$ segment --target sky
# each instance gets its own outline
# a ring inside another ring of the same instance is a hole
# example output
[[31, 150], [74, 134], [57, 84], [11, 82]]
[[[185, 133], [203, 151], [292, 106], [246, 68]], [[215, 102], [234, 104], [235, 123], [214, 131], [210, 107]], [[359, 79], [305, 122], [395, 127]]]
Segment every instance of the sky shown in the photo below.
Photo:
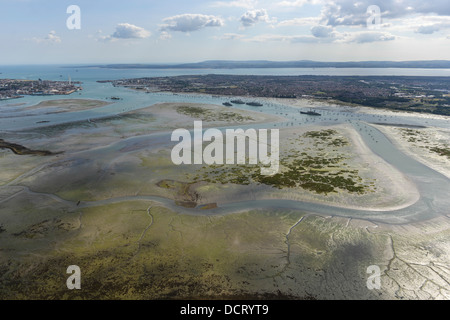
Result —
[[0, 0], [0, 65], [17, 64], [168, 63], [198, 62], [208, 60], [264, 60], [281, 61], [304, 60], [327, 61], [348, 61], [389, 60], [394, 61], [417, 60], [450, 60], [450, 0], [362, 0], [358, 1], [342, 0], [218, 0], [129, 0], [125, 1], [95, 0]]

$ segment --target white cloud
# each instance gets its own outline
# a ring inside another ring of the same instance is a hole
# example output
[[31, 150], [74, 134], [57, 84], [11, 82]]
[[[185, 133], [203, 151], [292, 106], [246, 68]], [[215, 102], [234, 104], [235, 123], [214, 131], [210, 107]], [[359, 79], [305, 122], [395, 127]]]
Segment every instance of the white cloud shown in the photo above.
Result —
[[121, 23], [116, 26], [115, 32], [111, 35], [98, 37], [98, 40], [103, 41], [115, 41], [121, 39], [142, 39], [147, 38], [151, 36], [151, 32], [148, 31], [143, 28], [127, 23]]
[[[368, 17], [367, 12], [368, 6], [374, 3], [369, 3], [368, 5], [364, 5], [362, 2], [356, 3], [354, 1], [342, 0], [336, 1], [331, 1], [324, 6], [321, 14], [323, 22], [327, 24], [332, 26], [345, 25], [365, 25]], [[368, 2], [374, 2], [369, 0]]]
[[333, 37], [334, 35], [333, 31], [335, 30], [330, 26], [316, 25], [318, 26], [314, 26], [311, 28], [311, 32], [314, 37], [320, 38], [324, 38]]
[[211, 15], [195, 14], [183, 14], [166, 18], [162, 21], [165, 23], [159, 27], [161, 31], [169, 31], [190, 32], [199, 30], [203, 28], [210, 27], [220, 27], [224, 25], [223, 19], [219, 17]]
[[276, 4], [277, 6], [284, 7], [301, 7], [305, 5], [306, 4], [310, 4], [315, 5], [323, 3], [323, 0], [296, 0], [292, 1], [282, 1]]
[[250, 9], [254, 8], [257, 4], [258, 1], [256, 0], [235, 0], [231, 1], [219, 1], [215, 2], [210, 6], [215, 7], [238, 7], [243, 8]]
[[267, 10], [263, 9], [259, 9], [255, 10], [252, 10], [248, 11], [243, 15], [241, 16], [240, 20], [243, 26], [245, 27], [249, 27], [259, 22], [264, 22], [271, 23], [275, 21], [276, 20], [271, 20], [268, 15]]
[[121, 23], [117, 25], [116, 30], [111, 36], [112, 38], [123, 39], [141, 39], [149, 37], [151, 33], [143, 28], [127, 23]]
[[396, 39], [396, 36], [387, 32], [369, 31], [361, 31], [363, 32], [346, 33], [340, 34], [336, 42], [353, 43], [360, 43], [358, 44], [374, 42], [391, 41]]
[[276, 25], [279, 26], [285, 27], [292, 26], [309, 26], [318, 24], [320, 21], [320, 17], [304, 17], [300, 18], [296, 18], [288, 20], [281, 21]]
[[415, 0], [410, 0], [408, 1], [404, 0], [400, 2], [404, 4], [407, 2], [409, 4], [410, 2], [411, 11], [418, 13], [427, 14], [435, 14], [445, 16], [450, 15], [450, 6], [448, 0], [435, 0], [431, 1]]
[[450, 16], [423, 15], [413, 15], [415, 16], [401, 18], [391, 19], [388, 24], [383, 24], [382, 29], [390, 31], [402, 32], [406, 32], [413, 31], [417, 33], [426, 34], [431, 34], [439, 31], [443, 31], [450, 28]]
[[426, 34], [431, 34], [440, 30], [440, 29], [439, 25], [435, 24], [433, 25], [425, 25], [419, 26], [415, 32], [417, 33]]
[[398, 18], [418, 14], [426, 15], [431, 14], [442, 16], [450, 15], [450, 6], [447, 0], [436, 0], [432, 1], [416, 0], [361, 0], [357, 1], [351, 0], [334, 0], [325, 2], [321, 15], [324, 23], [334, 26], [343, 25], [365, 25], [368, 17], [367, 8], [371, 5], [377, 5], [380, 9], [382, 18]]
[[352, 38], [350, 33], [346, 33], [345, 41], [352, 41], [362, 43], [373, 41], [381, 41], [392, 40], [399, 37], [392, 35], [399, 32], [414, 32], [420, 34], [428, 35], [439, 32], [445, 32], [450, 29], [450, 5], [449, 0], [438, 0], [434, 1], [414, 0], [331, 0], [327, 1], [321, 0], [283, 0], [277, 3], [277, 7], [300, 7], [306, 4], [318, 5], [322, 5], [320, 16], [314, 17], [306, 17], [296, 18], [279, 22], [276, 27], [303, 26], [312, 26], [311, 32], [314, 36], [322, 38], [333, 37], [338, 41], [343, 41], [343, 36], [335, 31], [325, 29], [323, 26], [328, 26], [332, 28], [352, 28], [361, 27], [365, 31], [369, 31], [366, 27], [369, 16], [367, 12], [368, 7], [372, 5], [376, 5], [380, 8], [381, 14], [381, 23], [380, 28], [376, 31], [384, 31], [378, 34], [370, 33], [355, 33]]
[[432, 33], [447, 29], [450, 29], [450, 17], [448, 16], [424, 16], [426, 17], [421, 17], [421, 19], [416, 19], [415, 26], [419, 25], [419, 26], [415, 31], [416, 33], [427, 34], [432, 34]]
[[56, 35], [56, 32], [52, 30], [43, 38], [38, 38], [36, 37], [32, 38], [32, 42], [33, 41], [40, 44], [42, 43], [47, 44], [61, 43], [61, 39], [60, 37]]

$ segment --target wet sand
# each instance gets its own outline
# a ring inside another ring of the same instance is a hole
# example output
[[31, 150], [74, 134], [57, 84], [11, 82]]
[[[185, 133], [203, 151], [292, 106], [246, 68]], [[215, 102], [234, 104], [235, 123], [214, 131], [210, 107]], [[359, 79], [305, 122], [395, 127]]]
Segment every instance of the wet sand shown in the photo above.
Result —
[[376, 127], [380, 130], [401, 150], [409, 156], [449, 178], [450, 178], [450, 158], [437, 152], [433, 152], [433, 148], [444, 149], [448, 149], [450, 146], [450, 129], [430, 127], [422, 128], [412, 128], [412, 130], [404, 130], [404, 127], [377, 125]]
[[44, 114], [49, 114], [58, 113], [79, 111], [88, 110], [105, 106], [111, 103], [103, 101], [90, 99], [59, 99], [57, 100], [51, 100], [43, 101], [35, 105], [24, 108], [25, 111], [32, 110], [46, 110]]
[[[66, 151], [58, 156], [40, 157], [13, 154], [10, 150], [0, 151], [0, 166], [9, 169], [0, 171], [0, 299], [200, 299], [232, 297], [272, 297], [276, 295], [298, 299], [450, 299], [449, 238], [450, 214], [422, 222], [395, 225], [369, 221], [362, 218], [343, 218], [292, 209], [242, 209], [230, 214], [207, 215], [207, 208], [200, 215], [180, 213], [175, 204], [169, 207], [159, 202], [137, 198], [148, 194], [175, 201], [172, 189], [158, 187], [157, 183], [164, 179], [189, 182], [189, 175], [202, 167], [176, 167], [170, 161], [170, 144], [166, 138], [174, 127], [186, 127], [196, 119], [176, 112], [177, 105], [164, 104], [107, 119], [54, 126], [25, 132], [7, 133], [7, 140], [38, 150]], [[417, 190], [408, 178], [370, 151], [358, 133], [350, 125], [281, 129], [282, 145], [303, 150], [319, 151], [312, 141], [289, 139], [306, 131], [333, 128], [351, 144], [342, 148], [330, 148], [320, 151], [329, 156], [345, 152], [348, 156], [346, 167], [357, 169], [364, 182], [375, 180], [376, 191], [365, 195], [353, 195], [343, 192], [328, 197], [301, 190], [279, 190], [250, 186], [199, 184], [197, 190], [202, 197], [198, 204], [225, 203], [241, 199], [284, 198], [323, 202], [337, 206], [385, 210], [407, 206], [418, 198]], [[68, 291], [65, 287], [67, 265], [78, 264], [83, 272], [83, 290]], [[367, 289], [367, 266], [379, 265], [382, 272], [382, 289], [372, 291]], [[275, 122], [281, 119], [257, 113], [243, 112], [242, 116], [251, 116], [256, 123]], [[225, 126], [238, 124], [212, 121], [206, 126]], [[94, 201], [125, 197], [122, 201], [107, 203]], [[221, 108], [210, 106], [211, 110], [221, 112]]]

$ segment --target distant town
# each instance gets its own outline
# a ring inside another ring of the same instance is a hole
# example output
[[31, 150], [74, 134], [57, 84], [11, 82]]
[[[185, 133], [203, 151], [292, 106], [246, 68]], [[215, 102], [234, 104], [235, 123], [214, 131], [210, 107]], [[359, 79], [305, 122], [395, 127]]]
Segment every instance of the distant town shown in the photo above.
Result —
[[339, 103], [354, 104], [372, 107], [446, 115], [450, 115], [450, 79], [446, 77], [379, 76], [263, 76], [231, 75], [202, 75], [196, 76], [183, 76], [144, 78], [101, 81], [99, 82], [110, 82], [114, 85], [147, 92], [201, 93], [214, 95], [250, 97], [285, 98], [304, 98], [333, 100]]
[[0, 79], [0, 100], [20, 98], [26, 95], [67, 95], [77, 91], [82, 90], [81, 82], [64, 81], [36, 80], [28, 80], [6, 79]]

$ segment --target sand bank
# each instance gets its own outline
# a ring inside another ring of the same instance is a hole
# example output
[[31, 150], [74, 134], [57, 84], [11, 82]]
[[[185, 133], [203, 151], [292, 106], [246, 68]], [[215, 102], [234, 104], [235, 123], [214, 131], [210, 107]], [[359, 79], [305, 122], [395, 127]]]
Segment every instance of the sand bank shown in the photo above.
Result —
[[110, 104], [110, 102], [100, 101], [102, 100], [86, 99], [59, 99], [57, 100], [51, 100], [43, 101], [33, 106], [26, 107], [24, 110], [45, 110], [44, 114], [50, 114], [68, 112], [72, 112], [79, 111], [88, 110], [105, 106]]
[[[283, 117], [267, 114], [261, 112], [242, 110], [234, 108], [230, 108], [211, 104], [185, 103], [162, 103], [126, 113], [122, 115], [151, 115], [158, 119], [155, 125], [165, 129], [181, 128], [185, 127], [189, 124], [193, 124], [194, 120], [202, 120], [205, 127], [217, 127], [230, 125], [234, 126], [242, 124], [256, 124], [277, 122], [286, 121]], [[196, 108], [200, 108], [205, 111], [199, 113], [180, 112], [179, 107]]]
[[384, 133], [394, 144], [396, 147], [409, 156], [438, 172], [450, 179], [450, 158], [436, 151], [447, 149], [449, 148], [450, 134], [450, 129], [432, 127], [412, 129], [407, 129], [393, 126], [373, 125], [378, 129]]

